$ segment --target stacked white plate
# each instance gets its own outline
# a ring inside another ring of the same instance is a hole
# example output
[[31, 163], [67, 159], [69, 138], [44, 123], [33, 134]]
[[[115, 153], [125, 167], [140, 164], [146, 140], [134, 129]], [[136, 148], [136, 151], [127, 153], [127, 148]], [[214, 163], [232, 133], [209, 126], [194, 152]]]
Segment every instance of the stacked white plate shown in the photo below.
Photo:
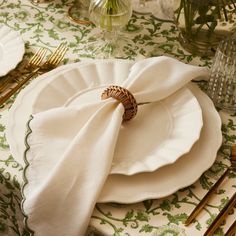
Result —
[[[124, 124], [121, 128], [120, 134], [116, 148], [111, 173], [108, 178], [98, 202], [108, 202], [131, 203], [149, 199], [164, 197], [195, 182], [205, 170], [209, 168], [215, 160], [217, 151], [222, 142], [221, 127], [221, 120], [210, 99], [195, 85], [190, 84], [171, 96], [160, 102], [139, 107], [138, 115], [129, 125]], [[101, 92], [109, 85], [120, 85], [126, 78], [133, 63], [125, 60], [104, 60], [78, 63], [63, 66], [41, 76], [34, 81], [19, 94], [9, 113], [7, 132], [7, 137], [12, 154], [16, 160], [24, 165], [25, 136], [26, 126], [30, 115], [60, 106], [77, 106], [85, 102], [93, 102], [100, 99]], [[142, 146], [142, 152], [135, 152], [137, 144]], [[131, 123], [135, 122], [135, 127], [140, 127], [140, 129], [133, 128]]]

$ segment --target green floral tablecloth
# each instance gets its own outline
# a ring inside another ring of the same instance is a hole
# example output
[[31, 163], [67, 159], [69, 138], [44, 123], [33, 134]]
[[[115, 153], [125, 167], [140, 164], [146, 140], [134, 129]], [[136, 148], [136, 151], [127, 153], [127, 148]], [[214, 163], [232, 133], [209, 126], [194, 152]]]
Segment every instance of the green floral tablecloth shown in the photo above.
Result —
[[[230, 178], [223, 184], [196, 221], [190, 227], [185, 227], [183, 222], [207, 191], [229, 165], [229, 151], [236, 138], [236, 125], [234, 117], [221, 112], [223, 123], [222, 130], [224, 138], [224, 143], [214, 164], [209, 170], [204, 173], [196, 183], [166, 198], [155, 200], [147, 200], [141, 203], [125, 205], [121, 204], [97, 204], [91, 220], [91, 235], [101, 235], [97, 232], [106, 235], [164, 235], [188, 235], [195, 236], [203, 235], [205, 230], [226, 203], [236, 188], [236, 173], [231, 173]], [[32, 3], [28, 0], [0, 0], [0, 26], [5, 25], [21, 33], [26, 45], [26, 53], [24, 59], [28, 58], [40, 47], [45, 47], [52, 51], [62, 42], [67, 42], [69, 49], [63, 62], [67, 64], [90, 58], [96, 58], [96, 54], [85, 50], [84, 46], [97, 30], [94, 26], [79, 25], [69, 20], [67, 16], [67, 12], [73, 1], [57, 0], [38, 5]], [[173, 22], [161, 20], [149, 15], [133, 14], [132, 18], [124, 31], [127, 37], [131, 39], [130, 43], [124, 46], [125, 58], [133, 60], [142, 57], [148, 57], [162, 55], [168, 55], [191, 64], [210, 67], [212, 59], [194, 57], [184, 50], [177, 41], [177, 31]], [[5, 135], [5, 129], [7, 121], [8, 110], [14, 100], [14, 96], [1, 108], [0, 119], [0, 235], [28, 235], [23, 223], [23, 216], [20, 208], [22, 196], [20, 190], [22, 182], [23, 167], [13, 159]], [[223, 235], [236, 216], [236, 212], [232, 212], [223, 226], [217, 231], [216, 235]], [[204, 89], [207, 82], [203, 82], [198, 84]]]

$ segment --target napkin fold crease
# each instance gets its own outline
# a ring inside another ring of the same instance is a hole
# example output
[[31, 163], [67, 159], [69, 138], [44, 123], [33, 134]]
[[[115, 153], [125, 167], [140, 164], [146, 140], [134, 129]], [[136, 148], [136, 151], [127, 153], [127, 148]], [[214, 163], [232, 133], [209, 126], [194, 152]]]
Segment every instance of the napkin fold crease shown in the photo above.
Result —
[[[94, 207], [111, 168], [111, 165], [124, 111], [123, 105], [114, 99], [110, 98], [99, 102], [94, 102], [87, 103], [81, 106], [65, 107], [56, 108], [35, 114], [29, 124], [30, 129], [27, 135], [26, 142], [30, 148], [26, 152], [25, 157], [28, 164], [25, 171], [28, 183], [26, 183], [23, 189], [25, 199], [22, 206], [27, 217], [27, 225], [34, 232], [36, 236], [55, 236], [66, 235], [73, 236], [84, 235], [88, 226]], [[190, 81], [200, 76], [208, 76], [208, 71], [206, 69], [185, 64], [169, 57], [161, 56], [162, 57], [151, 58], [136, 62], [133, 66], [127, 79], [120, 86], [128, 89], [134, 96], [138, 103], [152, 102], [161, 100], [169, 96], [184, 86]]]

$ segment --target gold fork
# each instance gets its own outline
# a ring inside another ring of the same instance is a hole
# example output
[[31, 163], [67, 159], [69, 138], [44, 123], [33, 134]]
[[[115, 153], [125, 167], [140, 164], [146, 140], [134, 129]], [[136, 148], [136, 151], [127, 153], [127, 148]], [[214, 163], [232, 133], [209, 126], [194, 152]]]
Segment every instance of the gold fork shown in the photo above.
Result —
[[45, 63], [40, 67], [40, 71], [44, 71], [45, 70], [47, 71], [56, 67], [57, 67], [62, 60], [68, 48], [67, 47], [65, 43], [61, 43], [57, 48], [51, 55]]
[[[40, 66], [41, 63], [46, 54], [47, 50], [46, 48], [40, 48], [30, 59], [24, 68], [24, 70], [28, 70], [27, 71], [31, 70], [31, 71]], [[1, 93], [7, 88], [9, 83], [12, 79], [12, 76], [10, 76], [2, 82], [0, 87], [0, 91]]]
[[46, 72], [57, 67], [62, 60], [67, 50], [67, 46], [63, 43], [58, 46], [58, 47], [51, 55], [47, 60], [46, 62], [45, 62], [40, 66], [33, 70], [29, 75], [24, 78], [14, 87], [8, 92], [7, 93], [0, 96], [0, 106], [5, 102], [15, 93], [24, 85], [33, 77], [39, 73], [40, 75], [40, 72]]
[[43, 47], [44, 48], [40, 48], [31, 58], [27, 64], [25, 68], [28, 70], [31, 70], [37, 68], [39, 66], [40, 66], [41, 63], [46, 54], [47, 50], [47, 49]]

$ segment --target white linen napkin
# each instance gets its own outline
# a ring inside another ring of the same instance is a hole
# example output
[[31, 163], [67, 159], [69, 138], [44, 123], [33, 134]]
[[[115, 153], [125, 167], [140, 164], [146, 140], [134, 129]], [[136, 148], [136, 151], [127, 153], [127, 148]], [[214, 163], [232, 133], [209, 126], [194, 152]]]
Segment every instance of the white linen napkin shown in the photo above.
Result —
[[[71, 236], [81, 236], [85, 234], [93, 209], [108, 175], [110, 170], [117, 139], [122, 121], [124, 110], [123, 105], [114, 99], [110, 98], [100, 102], [88, 103], [78, 107], [62, 107], [35, 114], [29, 123], [29, 131], [26, 137], [26, 145], [27, 147], [25, 156], [27, 164], [25, 171], [27, 179], [23, 191], [25, 198], [23, 205], [23, 209], [26, 216], [26, 221], [28, 226], [36, 236], [58, 236], [62, 235]], [[208, 76], [208, 69], [187, 65], [169, 57], [160, 57], [145, 59], [135, 63], [132, 67], [128, 77], [121, 86], [128, 89], [132, 93], [136, 99], [137, 103], [152, 102], [164, 99], [182, 87], [191, 80], [201, 76]]]

